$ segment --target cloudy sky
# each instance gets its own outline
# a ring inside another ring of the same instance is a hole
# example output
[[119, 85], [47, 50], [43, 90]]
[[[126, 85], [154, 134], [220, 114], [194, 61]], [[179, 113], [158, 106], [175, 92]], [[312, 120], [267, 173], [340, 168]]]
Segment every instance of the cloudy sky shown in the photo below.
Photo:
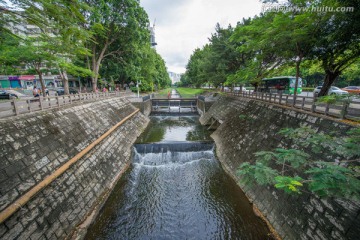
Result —
[[196, 47], [201, 47], [208, 42], [208, 39], [214, 31], [216, 23], [219, 22], [221, 26], [226, 27], [230, 24], [233, 26], [244, 17], [252, 17], [260, 13], [262, 4], [259, 0], [140, 0], [141, 5], [147, 11], [151, 25], [156, 18], [155, 27], [155, 37], [158, 44], [156, 48], [158, 53], [163, 57], [166, 62], [169, 71], [180, 73], [185, 72], [185, 67], [190, 56]]

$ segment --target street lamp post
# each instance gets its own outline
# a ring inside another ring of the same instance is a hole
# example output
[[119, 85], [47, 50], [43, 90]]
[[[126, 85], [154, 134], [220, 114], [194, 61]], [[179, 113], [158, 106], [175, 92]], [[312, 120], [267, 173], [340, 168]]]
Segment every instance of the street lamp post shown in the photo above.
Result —
[[139, 99], [139, 85], [141, 84], [141, 80], [140, 83], [137, 79], [137, 85], [136, 83], [137, 89], [137, 95]]

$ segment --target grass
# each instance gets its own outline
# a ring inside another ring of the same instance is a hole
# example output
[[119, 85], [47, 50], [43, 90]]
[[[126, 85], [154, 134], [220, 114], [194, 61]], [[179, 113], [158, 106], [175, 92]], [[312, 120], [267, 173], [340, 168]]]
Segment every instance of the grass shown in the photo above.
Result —
[[165, 98], [163, 97], [167, 98], [167, 95], [170, 90], [171, 93], [172, 88], [165, 88], [167, 89], [163, 89], [155, 93], [156, 97], [159, 98]]
[[163, 89], [158, 92], [157, 93], [161, 95], [168, 95], [166, 94], [170, 91], [171, 93], [172, 88], [165, 88], [167, 89]]
[[176, 88], [176, 89], [182, 97], [194, 97], [195, 95], [199, 95], [203, 93], [204, 93], [204, 89], [185, 88]]
[[200, 95], [204, 93], [205, 91], [204, 89], [186, 88], [168, 88], [161, 90], [157, 92], [156, 93], [156, 97], [163, 98], [167, 98], [167, 95], [170, 90], [171, 93], [172, 89], [175, 89], [180, 94], [182, 98], [192, 98], [198, 95]]

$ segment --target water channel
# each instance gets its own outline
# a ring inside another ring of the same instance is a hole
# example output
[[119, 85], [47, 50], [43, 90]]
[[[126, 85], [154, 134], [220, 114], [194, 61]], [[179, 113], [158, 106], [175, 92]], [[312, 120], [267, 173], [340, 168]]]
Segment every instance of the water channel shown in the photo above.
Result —
[[210, 137], [210, 132], [199, 123], [197, 115], [191, 114], [184, 116], [150, 116], [151, 121], [145, 132], [139, 137], [134, 149], [132, 165], [120, 180], [111, 194], [96, 220], [90, 227], [85, 239], [270, 239], [268, 227], [253, 212], [250, 204], [235, 182], [225, 173], [214, 154], [214, 147]]

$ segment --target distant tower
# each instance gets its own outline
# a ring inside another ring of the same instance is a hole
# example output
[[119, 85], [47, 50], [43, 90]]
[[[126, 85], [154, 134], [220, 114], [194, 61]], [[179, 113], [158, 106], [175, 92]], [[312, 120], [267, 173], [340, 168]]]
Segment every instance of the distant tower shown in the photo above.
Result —
[[152, 27], [149, 26], [150, 36], [150, 40], [151, 46], [155, 48], [155, 47], [157, 44], [155, 40], [155, 25], [156, 19], [155, 19]]

